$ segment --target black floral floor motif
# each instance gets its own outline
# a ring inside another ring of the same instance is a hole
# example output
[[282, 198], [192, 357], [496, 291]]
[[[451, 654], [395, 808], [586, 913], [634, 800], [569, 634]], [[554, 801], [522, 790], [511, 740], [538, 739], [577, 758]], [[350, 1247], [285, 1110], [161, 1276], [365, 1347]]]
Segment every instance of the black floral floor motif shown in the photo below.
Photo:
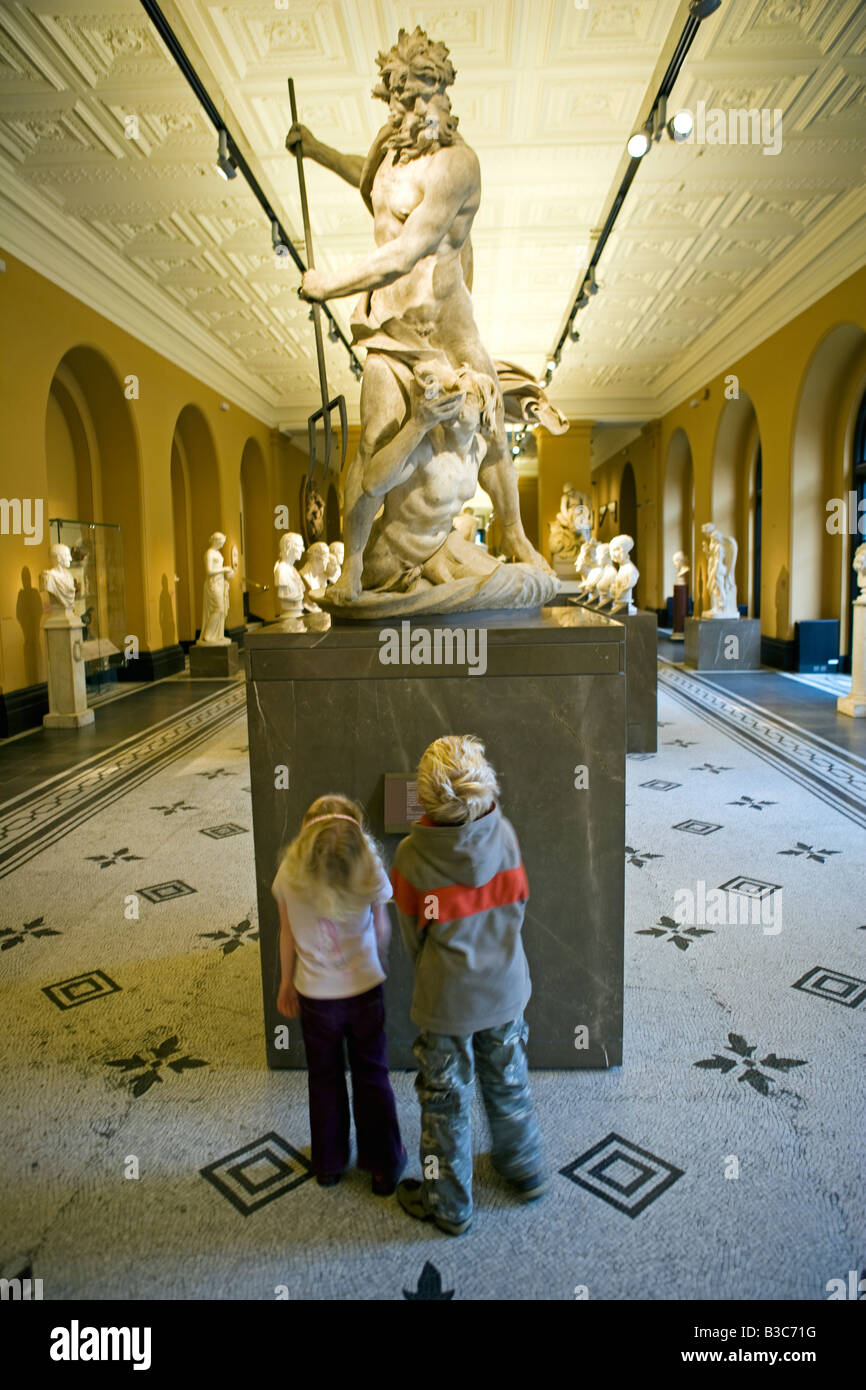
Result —
[[160, 1073], [164, 1065], [177, 1075], [190, 1069], [206, 1066], [208, 1062], [181, 1052], [178, 1035], [172, 1035], [154, 1048], [147, 1049], [148, 1058], [136, 1053], [129, 1057], [107, 1060], [107, 1066], [121, 1069], [129, 1083], [132, 1096], [136, 1098], [144, 1095], [153, 1085], [162, 1083], [164, 1078]]
[[63, 935], [59, 931], [46, 925], [44, 915], [23, 923], [19, 929], [5, 928], [0, 929], [0, 951], [5, 951], [19, 945], [28, 940]]
[[779, 1078], [766, 1072], [785, 1074], [808, 1063], [803, 1059], [779, 1057], [772, 1051], [759, 1059], [755, 1059], [756, 1045], [749, 1045], [744, 1037], [734, 1033], [729, 1033], [726, 1051], [733, 1055], [725, 1056], [715, 1051], [711, 1058], [695, 1061], [694, 1066], [707, 1070], [719, 1070], [726, 1074], [734, 1073], [740, 1068], [734, 1079], [748, 1084], [762, 1095], [771, 1095], [773, 1083]]

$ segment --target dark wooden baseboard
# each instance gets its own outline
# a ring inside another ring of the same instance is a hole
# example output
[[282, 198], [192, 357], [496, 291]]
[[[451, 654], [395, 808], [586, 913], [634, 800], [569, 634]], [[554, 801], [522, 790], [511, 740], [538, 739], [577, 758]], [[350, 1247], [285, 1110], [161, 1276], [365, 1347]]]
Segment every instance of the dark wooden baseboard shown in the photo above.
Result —
[[762, 634], [761, 641], [761, 664], [785, 671], [796, 671], [796, 659], [795, 644], [793, 640], [770, 637]]
[[30, 686], [0, 694], [0, 737], [5, 738], [41, 725], [43, 717], [49, 710], [47, 683], [41, 682]]
[[182, 646], [178, 643], [151, 651], [141, 651], [138, 658], [117, 668], [117, 677], [119, 681], [155, 681], [184, 670], [185, 656]]

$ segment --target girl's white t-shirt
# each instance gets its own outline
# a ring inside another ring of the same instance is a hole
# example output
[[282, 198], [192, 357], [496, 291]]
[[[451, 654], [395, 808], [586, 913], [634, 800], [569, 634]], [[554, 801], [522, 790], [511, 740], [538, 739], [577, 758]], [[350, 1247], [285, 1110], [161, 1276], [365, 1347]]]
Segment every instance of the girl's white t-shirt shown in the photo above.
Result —
[[[380, 962], [371, 904], [354, 919], [338, 922], [320, 916], [290, 888], [281, 865], [273, 883], [272, 891], [276, 899], [285, 903], [296, 948], [296, 956], [293, 982], [298, 993], [309, 998], [334, 999], [354, 997], [380, 984], [386, 977]], [[393, 896], [388, 878], [383, 869], [373, 904], [388, 902]]]

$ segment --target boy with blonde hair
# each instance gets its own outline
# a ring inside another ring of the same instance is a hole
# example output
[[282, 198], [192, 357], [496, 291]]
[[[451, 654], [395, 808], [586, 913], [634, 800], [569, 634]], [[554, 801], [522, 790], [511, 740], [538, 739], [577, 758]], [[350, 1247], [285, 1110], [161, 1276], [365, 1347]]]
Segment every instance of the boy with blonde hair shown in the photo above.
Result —
[[493, 1165], [526, 1201], [540, 1196], [548, 1186], [539, 1131], [533, 1110], [525, 1046], [529, 1031], [522, 1015], [532, 989], [521, 936], [528, 886], [516, 833], [497, 805], [498, 783], [480, 740], [472, 736], [450, 736], [437, 739], [425, 752], [418, 767], [418, 799], [426, 812], [397, 847], [391, 879], [402, 936], [416, 972], [410, 1017], [422, 1029], [413, 1049], [420, 1068], [415, 1082], [422, 1113], [420, 1154], [423, 1180], [405, 1180], [397, 1186], [398, 1199], [408, 1214], [457, 1236], [470, 1227], [472, 1213], [472, 1155], [470, 1113], [476, 1068], [491, 1132]]

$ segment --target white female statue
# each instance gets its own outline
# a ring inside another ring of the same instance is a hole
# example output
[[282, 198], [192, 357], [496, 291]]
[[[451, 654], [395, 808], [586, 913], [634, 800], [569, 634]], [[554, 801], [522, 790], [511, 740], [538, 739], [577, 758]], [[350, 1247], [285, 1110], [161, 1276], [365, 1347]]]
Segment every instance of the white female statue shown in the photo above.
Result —
[[301, 613], [306, 590], [303, 580], [295, 567], [304, 552], [303, 537], [299, 533], [287, 532], [281, 537], [279, 549], [279, 558], [274, 567], [274, 585], [279, 598], [281, 615], [295, 616]]
[[203, 616], [198, 646], [229, 646], [232, 640], [223, 633], [229, 610], [229, 580], [234, 574], [233, 568], [223, 563], [222, 549], [227, 541], [225, 535], [218, 532], [211, 536], [204, 556], [205, 578], [203, 593]]
[[735, 567], [738, 547], [735, 539], [725, 536], [711, 523], [706, 523], [701, 527], [704, 534], [703, 549], [707, 559], [707, 592], [710, 606], [702, 612], [702, 619], [739, 618], [736, 597]]
[[610, 552], [611, 560], [618, 565], [615, 578], [609, 589], [613, 600], [610, 613], [625, 611], [628, 615], [638, 612], [632, 600], [632, 591], [639, 578], [639, 572], [629, 556], [635, 542], [631, 536], [625, 534], [615, 537], [610, 543]]

